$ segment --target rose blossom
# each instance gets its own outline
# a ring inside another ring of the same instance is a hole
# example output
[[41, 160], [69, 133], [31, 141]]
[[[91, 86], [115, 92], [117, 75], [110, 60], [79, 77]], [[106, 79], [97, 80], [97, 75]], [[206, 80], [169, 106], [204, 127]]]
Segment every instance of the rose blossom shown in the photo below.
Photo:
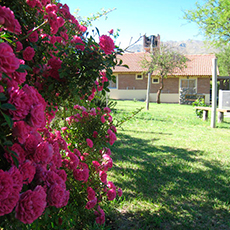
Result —
[[[14, 143], [13, 146], [10, 147], [10, 150], [15, 152], [18, 155], [14, 157], [18, 158], [17, 159], [20, 165], [21, 164], [25, 161], [25, 155], [26, 155], [25, 151], [21, 146], [20, 144], [16, 143]], [[10, 162], [13, 162], [12, 157], [13, 153], [10, 152], [6, 154], [10, 156]]]
[[87, 144], [90, 148], [93, 148], [93, 141], [91, 139], [87, 138], [86, 140]]
[[10, 10], [10, 8], [6, 8], [5, 6], [0, 6], [0, 21], [2, 26], [7, 30], [16, 34], [22, 33], [21, 32], [21, 27], [17, 19], [16, 20], [13, 11]]
[[13, 180], [9, 173], [4, 171], [0, 169], [0, 189], [1, 187], [0, 192], [0, 202], [6, 198], [7, 198], [11, 191], [13, 187]]
[[75, 43], [76, 44], [75, 48], [76, 46], [76, 49], [83, 51], [84, 51], [85, 47], [85, 43], [82, 41], [81, 37], [79, 37], [75, 35], [74, 37], [73, 35], [73, 40], [72, 38], [71, 43]]
[[88, 201], [85, 207], [87, 209], [92, 209], [97, 203], [97, 197], [94, 197], [94, 199]]
[[[5, 175], [6, 179], [8, 179], [8, 186], [10, 187], [4, 188], [4, 179], [0, 177], [0, 182], [1, 180], [0, 186], [1, 190], [2, 190], [0, 193], [0, 216], [2, 216], [11, 212], [14, 208], [19, 199], [19, 193], [21, 190], [23, 185], [22, 182], [22, 176], [19, 171], [15, 166], [12, 166], [8, 172], [8, 174], [10, 177], [9, 179], [7, 175]], [[7, 191], [10, 189], [10, 191], [5, 199], [1, 199], [2, 191], [3, 191], [3, 193]], [[11, 179], [13, 182], [11, 187], [10, 185]], [[3, 189], [1, 188], [3, 185]], [[2, 174], [1, 171], [0, 174]]]
[[3, 73], [9, 74], [15, 72], [15, 70], [19, 68], [20, 64], [20, 60], [17, 58], [16, 57], [14, 53], [13, 54], [13, 49], [11, 48], [9, 44], [5, 43], [0, 43], [0, 72], [5, 72]]
[[29, 133], [29, 128], [27, 124], [23, 121], [13, 122], [13, 127], [12, 131], [13, 137], [17, 137], [18, 141], [22, 144], [25, 143], [27, 137]]
[[98, 206], [98, 211], [95, 211], [95, 215], [97, 216], [96, 221], [96, 223], [101, 225], [102, 224], [105, 222], [105, 215], [104, 211], [99, 207], [101, 206]]
[[35, 137], [35, 134], [30, 134], [26, 140], [24, 145], [25, 151], [26, 149], [26, 154], [29, 155], [34, 154], [37, 146], [39, 143], [40, 142], [42, 141], [42, 138], [37, 135]]
[[21, 42], [19, 41], [17, 41], [16, 44], [16, 52], [18, 52], [22, 50], [23, 48], [23, 46]]
[[40, 163], [45, 164], [50, 162], [52, 158], [53, 154], [53, 146], [46, 141], [42, 141], [44, 142], [39, 143], [36, 148], [35, 153], [33, 157], [33, 158], [36, 163]]
[[26, 160], [21, 166], [20, 164], [19, 170], [22, 175], [23, 179], [23, 183], [26, 184], [27, 184], [31, 183], [34, 177], [36, 170], [35, 166], [33, 164], [30, 160]]
[[19, 199], [19, 193], [17, 193], [13, 191], [13, 192], [10, 193], [6, 199], [0, 200], [0, 216], [4, 216], [3, 215], [11, 213], [16, 205]]
[[49, 205], [54, 206], [57, 208], [60, 208], [66, 205], [66, 198], [68, 201], [69, 197], [69, 191], [67, 191], [61, 186], [57, 184], [53, 184], [48, 191], [48, 195], [47, 197]]
[[107, 175], [105, 171], [100, 171], [99, 174], [100, 178], [102, 183], [106, 183], [107, 181]]
[[30, 34], [29, 37], [28, 36], [30, 42], [37, 42], [38, 40], [38, 35], [37, 31], [32, 32], [32, 29], [28, 31], [28, 34]]
[[121, 197], [123, 193], [121, 189], [122, 188], [118, 188], [117, 192], [119, 197]]
[[112, 189], [108, 191], [107, 194], [108, 200], [114, 200], [116, 196], [116, 190], [114, 189]]
[[[13, 80], [17, 82], [17, 84], [21, 84], [25, 82], [27, 73], [27, 71], [23, 72], [18, 72], [16, 71], [14, 72], [10, 75], [12, 79]], [[20, 64], [25, 64], [25, 61], [21, 59], [20, 60]]]
[[9, 172], [13, 180], [13, 188], [12, 192], [18, 193], [22, 190], [23, 184], [23, 182], [22, 184], [23, 180], [22, 175], [21, 175], [19, 170], [16, 166], [12, 166], [8, 172]]
[[100, 42], [99, 43], [100, 47], [105, 53], [106, 54], [111, 54], [114, 50], [115, 46], [113, 41], [110, 37], [106, 35], [102, 35], [100, 38]]
[[87, 196], [89, 200], [93, 200], [95, 197], [95, 192], [90, 186], [89, 188], [88, 186], [87, 191], [88, 196]]
[[19, 201], [16, 206], [15, 213], [16, 211], [15, 217], [25, 224], [30, 224], [40, 216], [41, 216], [46, 206], [46, 194], [43, 187], [39, 185], [33, 190], [35, 191], [28, 190], [20, 195], [20, 197]]
[[33, 58], [35, 54], [35, 52], [33, 48], [29, 46], [27, 47], [26, 48], [23, 52], [23, 59], [29, 61], [31, 61]]
[[31, 125], [37, 128], [41, 128], [45, 127], [46, 123], [45, 113], [44, 108], [42, 104], [39, 104], [35, 106], [31, 109], [30, 116], [31, 114], [30, 119], [29, 121]]

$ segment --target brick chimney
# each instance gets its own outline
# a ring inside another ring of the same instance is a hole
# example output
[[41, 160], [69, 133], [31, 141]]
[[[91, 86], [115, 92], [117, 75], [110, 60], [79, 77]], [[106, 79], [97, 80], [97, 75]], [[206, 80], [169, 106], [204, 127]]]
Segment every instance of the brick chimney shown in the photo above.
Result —
[[153, 35], [152, 35], [148, 37], [147, 38], [145, 34], [143, 37], [143, 48], [145, 51], [146, 52], [150, 52], [151, 50], [151, 44], [152, 42], [152, 47], [153, 49], [158, 48], [159, 50], [160, 46], [160, 35], [158, 34], [157, 36]]

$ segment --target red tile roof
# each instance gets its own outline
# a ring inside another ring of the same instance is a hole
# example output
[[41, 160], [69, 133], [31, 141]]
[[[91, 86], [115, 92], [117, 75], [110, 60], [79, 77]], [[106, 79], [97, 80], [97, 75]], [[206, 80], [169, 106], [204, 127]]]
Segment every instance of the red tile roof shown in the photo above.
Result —
[[[185, 56], [188, 60], [186, 63], [187, 68], [186, 68], [181, 71], [175, 71], [175, 75], [202, 76], [211, 76], [212, 74], [212, 59], [216, 57], [215, 56], [214, 54], [202, 54], [198, 55], [185, 55]], [[134, 73], [143, 72], [144, 70], [141, 66], [141, 61], [144, 57], [149, 58], [149, 53], [140, 52], [136, 53], [126, 53], [121, 56], [120, 54], [117, 58], [123, 60], [123, 64], [129, 65], [129, 69], [124, 67], [118, 66], [116, 66], [115, 70], [112, 72], [117, 73]]]

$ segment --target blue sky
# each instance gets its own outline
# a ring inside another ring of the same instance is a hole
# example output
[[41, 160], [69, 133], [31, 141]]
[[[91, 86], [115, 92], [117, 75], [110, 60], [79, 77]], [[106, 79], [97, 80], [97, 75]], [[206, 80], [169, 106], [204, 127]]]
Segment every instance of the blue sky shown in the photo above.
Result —
[[[160, 34], [162, 42], [171, 40], [176, 41], [189, 40], [187, 39], [198, 40], [204, 40], [203, 36], [198, 34], [200, 33], [198, 27], [195, 23], [190, 23], [183, 19], [183, 10], [195, 9], [195, 2], [203, 3], [203, 0], [112, 0], [83, 0], [79, 1], [75, 0], [61, 0], [61, 3], [66, 3], [70, 8], [71, 13], [74, 13], [75, 9], [79, 8], [79, 15], [82, 17], [86, 17], [98, 12], [103, 8], [106, 10], [115, 8], [117, 9], [108, 14], [107, 20], [103, 17], [93, 23], [93, 26], [98, 28], [101, 35], [106, 33], [111, 29], [115, 30], [120, 29], [119, 36], [116, 41], [116, 45], [120, 45], [121, 49], [129, 45], [131, 37], [133, 42], [136, 41], [140, 36], [146, 34], [147, 36]], [[89, 32], [93, 29], [92, 28], [88, 28]]]

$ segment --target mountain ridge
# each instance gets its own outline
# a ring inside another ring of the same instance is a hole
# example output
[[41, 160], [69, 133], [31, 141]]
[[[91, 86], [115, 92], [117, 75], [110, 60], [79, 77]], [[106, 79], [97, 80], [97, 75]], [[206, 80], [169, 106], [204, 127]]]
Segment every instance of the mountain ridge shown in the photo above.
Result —
[[[219, 49], [213, 46], [212, 46], [210, 42], [188, 39], [190, 40], [173, 41], [169, 41], [161, 42], [162, 44], [170, 47], [174, 50], [179, 52], [183, 54], [214, 54], [219, 52]], [[126, 51], [131, 52], [144, 52], [143, 45], [144, 44], [136, 44], [132, 46]]]

